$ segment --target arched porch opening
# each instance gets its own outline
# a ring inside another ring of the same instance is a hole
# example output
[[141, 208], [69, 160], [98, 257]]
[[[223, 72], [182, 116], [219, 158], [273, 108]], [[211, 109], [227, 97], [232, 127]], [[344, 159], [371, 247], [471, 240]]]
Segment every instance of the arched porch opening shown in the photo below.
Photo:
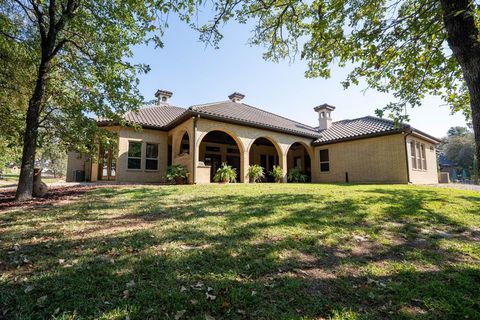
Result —
[[202, 139], [199, 145], [199, 151], [198, 158], [200, 162], [207, 166], [210, 166], [210, 182], [213, 182], [213, 178], [216, 172], [221, 165], [224, 162], [236, 169], [237, 175], [237, 182], [243, 182], [244, 173], [242, 172], [243, 160], [241, 156], [243, 153], [243, 149], [231, 135], [223, 131], [215, 130], [207, 133]]
[[307, 148], [304, 144], [299, 142], [294, 142], [289, 148], [287, 154], [287, 177], [289, 177], [288, 182], [304, 182], [302, 181], [294, 181], [295, 179], [290, 179], [292, 178], [290, 174], [293, 170], [304, 175], [306, 183], [311, 181], [311, 158], [309, 152]]
[[249, 151], [249, 164], [251, 165], [255, 164], [259, 165], [264, 168], [265, 177], [260, 181], [265, 182], [274, 182], [275, 180], [270, 173], [275, 165], [279, 165], [280, 161], [280, 155], [279, 148], [269, 139], [265, 137], [260, 137], [255, 139], [251, 145]]

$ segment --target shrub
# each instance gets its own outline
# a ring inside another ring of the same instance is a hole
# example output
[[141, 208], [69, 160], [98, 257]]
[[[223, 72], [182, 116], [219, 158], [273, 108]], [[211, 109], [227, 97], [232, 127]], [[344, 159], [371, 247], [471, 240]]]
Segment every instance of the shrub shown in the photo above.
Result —
[[250, 165], [248, 170], [248, 174], [250, 181], [254, 183], [265, 177], [264, 170], [265, 169], [261, 166], [256, 164], [252, 165]]
[[225, 163], [222, 163], [221, 167], [218, 169], [214, 177], [214, 181], [217, 182], [222, 182], [226, 183], [231, 182], [236, 182], [236, 175], [237, 177], [236, 169], [230, 166]]
[[277, 166], [273, 166], [272, 171], [269, 172], [269, 174], [273, 177], [276, 182], [278, 182], [282, 181], [284, 175], [283, 171], [280, 166], [276, 165]]
[[168, 166], [167, 171], [164, 178], [167, 182], [179, 184], [184, 183], [188, 175], [188, 171], [186, 167], [182, 165], [178, 164], [176, 165], [172, 165]]
[[289, 182], [294, 182], [298, 183], [305, 182], [308, 180], [308, 175], [304, 174], [300, 168], [294, 168], [290, 170], [287, 177]]

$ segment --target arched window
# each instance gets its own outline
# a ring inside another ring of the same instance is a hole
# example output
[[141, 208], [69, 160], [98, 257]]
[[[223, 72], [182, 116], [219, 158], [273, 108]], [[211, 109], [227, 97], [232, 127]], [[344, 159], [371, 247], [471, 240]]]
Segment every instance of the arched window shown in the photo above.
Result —
[[187, 132], [185, 132], [183, 136], [180, 144], [180, 148], [179, 153], [180, 155], [185, 154], [189, 154], [190, 148], [189, 136]]

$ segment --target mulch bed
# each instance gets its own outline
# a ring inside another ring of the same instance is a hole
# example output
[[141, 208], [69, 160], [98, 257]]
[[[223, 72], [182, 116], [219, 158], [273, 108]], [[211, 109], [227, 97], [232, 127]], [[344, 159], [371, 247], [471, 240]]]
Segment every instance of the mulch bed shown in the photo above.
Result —
[[34, 198], [30, 200], [19, 202], [15, 202], [15, 190], [0, 190], [0, 211], [13, 208], [19, 208], [30, 207], [38, 205], [48, 205], [62, 200], [66, 200], [76, 198], [81, 195], [90, 190], [93, 190], [99, 186], [70, 186], [50, 188], [47, 194], [44, 198]]

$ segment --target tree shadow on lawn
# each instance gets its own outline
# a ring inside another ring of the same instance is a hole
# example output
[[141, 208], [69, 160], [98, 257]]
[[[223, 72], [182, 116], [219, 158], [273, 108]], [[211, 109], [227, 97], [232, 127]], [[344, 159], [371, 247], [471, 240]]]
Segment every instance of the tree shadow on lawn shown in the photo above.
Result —
[[[474, 241], [455, 232], [469, 227], [427, 208], [431, 202], [447, 205], [449, 200], [428, 193], [405, 190], [386, 192], [382, 189], [369, 189], [358, 199], [331, 200], [323, 195], [276, 193], [261, 198], [242, 195], [212, 196], [171, 202], [164, 198], [175, 193], [164, 190], [152, 195], [152, 188], [139, 191], [122, 190], [124, 197], [139, 202], [123, 212], [116, 212], [128, 204], [102, 203], [96, 209], [115, 213], [116, 221], [150, 223], [143, 230], [123, 230], [105, 235], [87, 232], [79, 239], [57, 234], [45, 241], [22, 244], [18, 249], [2, 247], [1, 259], [6, 266], [3, 270], [8, 274], [0, 280], [0, 304], [5, 318], [92, 317], [142, 319], [173, 318], [178, 311], [186, 310], [183, 318], [205, 319], [205, 313], [216, 318], [275, 319], [364, 316], [370, 318], [479, 318], [480, 302], [478, 260], [470, 258], [460, 250], [442, 248], [445, 239], [434, 233], [422, 234], [421, 230], [430, 222], [437, 227], [451, 227], [452, 238], [467, 243]], [[107, 224], [108, 218], [101, 213], [97, 219], [90, 214], [77, 214], [69, 220], [63, 220], [74, 211], [82, 208], [82, 203], [60, 207], [52, 219], [77, 223], [90, 222]], [[0, 234], [1, 240], [23, 238], [24, 229]], [[372, 221], [369, 208], [378, 201], [384, 204]], [[31, 264], [22, 262], [22, 255], [33, 259]], [[105, 196], [103, 190], [95, 195]]]

